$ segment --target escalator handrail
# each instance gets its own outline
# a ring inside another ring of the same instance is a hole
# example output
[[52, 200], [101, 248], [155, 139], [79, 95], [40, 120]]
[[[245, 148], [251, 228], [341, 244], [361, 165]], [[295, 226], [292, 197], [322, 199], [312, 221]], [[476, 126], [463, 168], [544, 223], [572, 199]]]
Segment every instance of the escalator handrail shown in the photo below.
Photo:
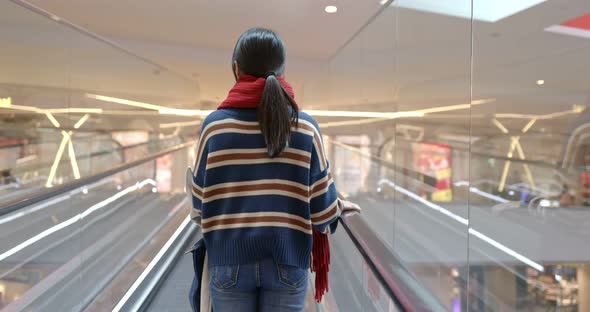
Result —
[[35, 193], [29, 196], [9, 202], [0, 206], [0, 216], [7, 214], [64, 193], [99, 181], [100, 180], [113, 175], [119, 173], [174, 152], [183, 149], [187, 148], [195, 144], [195, 140], [180, 144], [131, 162], [127, 162], [100, 173], [85, 177], [51, 188], [49, 188], [41, 192]]
[[390, 297], [403, 312], [447, 311], [436, 297], [421, 285], [413, 274], [402, 264], [400, 260], [377, 236], [372, 228], [358, 215], [340, 217], [340, 223], [371, 270], [381, 285], [387, 292]]
[[[131, 149], [143, 146], [148, 146], [156, 142], [160, 142], [164, 140], [152, 140], [133, 144], [129, 145], [122, 145], [114, 140], [110, 141], [118, 145], [118, 147], [109, 150], [105, 150], [99, 151], [92, 153], [78, 156], [77, 160], [89, 159], [95, 157], [106, 155], [115, 152], [120, 152], [124, 157], [124, 152], [129, 149]], [[40, 163], [24, 166], [16, 167], [14, 172], [21, 172], [24, 170], [32, 170], [38, 168], [42, 168], [45, 166], [50, 166], [53, 162]], [[64, 162], [69, 162], [69, 159], [61, 159], [60, 163]]]

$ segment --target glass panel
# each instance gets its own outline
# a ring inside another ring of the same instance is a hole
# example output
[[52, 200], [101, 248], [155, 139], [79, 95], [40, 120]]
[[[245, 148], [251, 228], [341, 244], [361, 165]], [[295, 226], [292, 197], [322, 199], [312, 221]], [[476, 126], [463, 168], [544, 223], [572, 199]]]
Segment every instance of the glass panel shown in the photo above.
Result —
[[322, 305], [328, 311], [387, 311], [391, 312], [398, 311], [397, 307], [372, 271], [361, 255], [356, 249], [344, 229], [340, 229], [331, 237], [331, 255], [332, 259], [331, 268], [331, 272], [339, 272], [330, 275], [330, 283], [333, 285]]
[[[0, 145], [0, 199], [4, 202], [18, 199], [40, 190], [109, 169], [115, 164], [135, 159], [146, 153], [120, 151], [124, 146], [133, 145], [135, 150], [157, 151], [183, 140], [184, 135], [193, 136], [200, 122], [193, 111], [181, 111], [173, 109], [195, 109], [198, 105], [198, 89], [195, 82], [180, 76], [168, 70], [62, 24], [58, 17], [48, 18], [12, 3], [0, 3], [0, 21], [2, 28], [0, 39], [3, 43], [3, 52], [0, 58]], [[145, 143], [143, 149], [134, 145]]]
[[55, 16], [47, 16], [6, 0], [0, 4], [0, 40], [2, 44], [0, 80], [0, 236], [0, 309], [15, 310], [75, 311], [87, 308], [102, 311], [112, 308], [185, 216], [184, 173], [191, 157], [187, 148], [115, 175], [10, 213], [2, 210], [6, 204], [26, 198], [31, 198], [48, 189], [98, 173], [194, 139], [200, 121], [199, 112], [177, 110], [198, 108], [198, 87], [196, 83], [164, 68], [78, 30]]
[[[393, 139], [384, 147], [383, 154], [393, 160], [398, 169], [395, 174], [383, 181], [383, 187], [394, 198], [395, 216], [394, 250], [425, 287], [431, 291], [449, 311], [462, 306], [465, 310], [467, 286], [466, 276], [468, 256], [467, 247], [468, 201], [469, 197], [465, 187], [469, 180], [470, 105], [470, 48], [471, 38], [470, 19], [431, 12], [422, 8], [412, 8], [413, 0], [401, 0], [393, 3], [397, 16], [397, 74], [399, 83], [398, 102], [398, 112], [413, 112], [417, 117], [398, 120]], [[458, 11], [471, 12], [471, 0], [453, 1], [452, 7]]]
[[[493, 98], [492, 104], [473, 106], [470, 225], [470, 240], [469, 249], [471, 310], [501, 310], [520, 311], [553, 310], [590, 311], [590, 296], [588, 262], [590, 258], [588, 223], [590, 219], [588, 188], [590, 184], [588, 138], [590, 80], [588, 56], [590, 52], [590, 3], [583, 1], [530, 1], [535, 4], [527, 8], [515, 9], [510, 16], [491, 22], [474, 20], [473, 83], [473, 98]], [[491, 1], [473, 0], [474, 16], [480, 16], [490, 9]]]
[[[337, 189], [345, 196], [365, 208], [362, 216], [371, 224], [374, 224], [381, 239], [393, 247], [393, 227], [394, 211], [391, 200], [380, 193], [379, 180], [394, 173], [378, 161], [381, 146], [393, 136], [396, 121], [386, 116], [396, 111], [395, 50], [395, 11], [387, 9], [380, 14], [337, 54], [330, 62], [330, 84], [332, 92], [332, 101], [328, 108], [335, 111], [340, 110], [364, 112], [362, 116], [354, 118], [333, 117], [324, 119], [318, 118], [328, 146], [328, 152]], [[391, 159], [386, 160], [392, 164]]]

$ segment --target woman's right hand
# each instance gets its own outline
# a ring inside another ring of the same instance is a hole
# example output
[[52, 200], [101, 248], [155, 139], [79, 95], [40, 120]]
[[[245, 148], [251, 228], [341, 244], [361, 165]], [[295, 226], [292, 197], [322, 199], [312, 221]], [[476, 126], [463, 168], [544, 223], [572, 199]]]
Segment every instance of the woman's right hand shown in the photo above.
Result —
[[348, 216], [356, 213], [360, 214], [361, 210], [360, 206], [352, 202], [345, 200], [340, 199], [340, 206], [342, 210], [342, 214]]

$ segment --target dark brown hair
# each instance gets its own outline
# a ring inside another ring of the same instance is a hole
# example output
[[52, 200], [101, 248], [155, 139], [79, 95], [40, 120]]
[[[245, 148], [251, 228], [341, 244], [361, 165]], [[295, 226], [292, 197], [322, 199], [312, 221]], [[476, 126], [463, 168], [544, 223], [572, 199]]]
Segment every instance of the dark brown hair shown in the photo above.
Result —
[[298, 109], [294, 100], [284, 88], [276, 77], [283, 75], [286, 55], [286, 51], [283, 43], [279, 36], [272, 30], [261, 28], [252, 28], [243, 33], [238, 40], [234, 49], [232, 67], [237, 63], [239, 67], [240, 73], [251, 75], [257, 77], [265, 77], [266, 81], [262, 97], [257, 110], [258, 121], [267, 146], [269, 156], [274, 157], [280, 154], [288, 145], [292, 125], [297, 126], [298, 120]]

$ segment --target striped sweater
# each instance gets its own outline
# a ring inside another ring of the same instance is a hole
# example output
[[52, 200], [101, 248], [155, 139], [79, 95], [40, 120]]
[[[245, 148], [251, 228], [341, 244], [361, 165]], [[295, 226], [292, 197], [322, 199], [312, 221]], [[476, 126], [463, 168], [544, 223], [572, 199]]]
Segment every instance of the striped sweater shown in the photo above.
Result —
[[264, 139], [257, 121], [255, 109], [220, 109], [210, 114], [203, 123], [196, 151], [192, 192], [193, 209], [190, 217], [201, 226], [208, 253], [208, 261], [211, 266], [230, 264], [245, 264], [267, 257], [272, 257], [278, 263], [305, 268], [309, 268], [312, 243], [312, 228], [325, 233], [335, 231], [341, 209], [326, 157], [319, 128], [315, 120], [305, 113], [299, 113], [299, 126], [293, 129], [288, 147], [277, 157], [269, 158]]

